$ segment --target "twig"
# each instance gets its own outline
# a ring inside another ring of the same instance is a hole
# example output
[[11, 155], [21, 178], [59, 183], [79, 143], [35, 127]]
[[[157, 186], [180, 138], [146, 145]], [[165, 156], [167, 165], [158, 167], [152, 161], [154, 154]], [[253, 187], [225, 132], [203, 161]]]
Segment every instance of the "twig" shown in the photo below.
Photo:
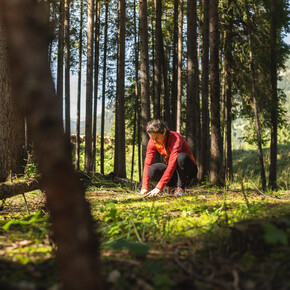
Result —
[[286, 198], [287, 199], [280, 198], [276, 198], [268, 196], [261, 191], [254, 183], [253, 181], [249, 180], [254, 186], [258, 192], [259, 193], [261, 194], [259, 195], [265, 196], [263, 197], [275, 200], [280, 200], [278, 201], [285, 200], [290, 200]]

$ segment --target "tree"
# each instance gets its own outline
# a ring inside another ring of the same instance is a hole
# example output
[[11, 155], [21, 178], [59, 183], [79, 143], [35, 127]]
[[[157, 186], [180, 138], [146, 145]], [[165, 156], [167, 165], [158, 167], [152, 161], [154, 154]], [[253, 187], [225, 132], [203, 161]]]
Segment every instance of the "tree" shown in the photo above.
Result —
[[202, 47], [203, 51], [202, 56], [202, 124], [201, 129], [202, 127], [201, 134], [201, 160], [199, 170], [200, 168], [200, 177], [202, 181], [209, 172], [209, 138], [209, 104], [208, 100], [209, 90], [209, 0], [203, 0], [203, 22], [202, 29], [203, 27], [202, 38]]
[[57, 63], [57, 95], [59, 102], [59, 107], [62, 120], [63, 118], [63, 69], [64, 49], [64, 1], [60, 1], [59, 6], [59, 13], [58, 34], [58, 51], [57, 56], [58, 54]]
[[70, 6], [71, 0], [65, 0], [64, 5], [64, 16], [65, 38], [65, 131], [67, 143], [70, 144], [70, 136], [71, 132], [70, 125], [70, 56], [71, 58], [70, 49]]
[[80, 0], [80, 16], [79, 45], [79, 53], [78, 74], [78, 81], [77, 102], [77, 110], [76, 139], [76, 143], [75, 162], [75, 169], [79, 171], [80, 147], [80, 122], [81, 92], [81, 88], [82, 68], [82, 61], [83, 41], [83, 0]]
[[218, 185], [222, 184], [222, 159], [221, 137], [220, 116], [220, 93], [219, 70], [219, 40], [218, 17], [218, 0], [211, 0], [210, 3], [209, 13], [210, 29], [210, 36], [209, 40], [210, 46], [210, 81], [211, 113], [211, 149], [210, 172], [210, 179], [212, 184]]
[[115, 135], [115, 148], [114, 171], [116, 176], [126, 178], [126, 170], [125, 135], [125, 99], [124, 101], [125, 93], [125, 36], [126, 4], [125, 0], [118, 0], [118, 45], [117, 68], [117, 81], [116, 100]]
[[141, 82], [141, 92], [140, 90], [141, 98], [141, 115], [142, 137], [142, 159], [144, 165], [144, 161], [146, 154], [146, 149], [148, 140], [148, 136], [146, 132], [146, 128], [147, 124], [150, 119], [150, 110], [149, 87], [149, 72], [148, 49], [148, 35], [147, 12], [147, 0], [139, 0], [139, 19], [140, 41], [140, 60]]
[[64, 136], [62, 122], [58, 108], [59, 104], [54, 92], [54, 87], [47, 58], [48, 31], [41, 18], [37, 17], [41, 11], [31, 0], [24, 0], [20, 1], [1, 1], [0, 13], [7, 27], [7, 37], [9, 48], [9, 57], [12, 80], [12, 84], [19, 102], [25, 112], [32, 131], [35, 155], [42, 175], [42, 182], [52, 220], [54, 235], [57, 246], [57, 257], [63, 289], [100, 289], [101, 285], [98, 274], [97, 251], [98, 246], [93, 228], [93, 224], [88, 203], [85, 199], [83, 187], [74, 172], [70, 154]]
[[5, 27], [0, 22], [0, 34], [1, 38], [0, 47], [0, 92], [1, 90], [0, 99], [0, 142], [0, 182], [5, 181], [12, 172], [18, 174], [24, 172], [25, 144], [25, 138], [24, 117], [21, 110], [21, 106], [16, 100], [13, 95], [8, 67], [6, 35]]
[[232, 50], [233, 50], [232, 46], [233, 38], [232, 40], [233, 28], [233, 5], [232, 0], [228, 0], [227, 7], [228, 7], [226, 15], [227, 17], [227, 27], [225, 32], [224, 47], [224, 67], [225, 93], [224, 91], [225, 97], [225, 157], [225, 180], [232, 180], [233, 176], [232, 151], [231, 143], [232, 143], [231, 135], [232, 117], [231, 119], [232, 109], [232, 63], [233, 65]]
[[186, 135], [188, 144], [194, 155], [196, 156], [197, 151], [197, 127], [199, 108], [199, 104], [198, 97], [199, 99], [198, 91], [197, 87], [199, 86], [197, 68], [198, 70], [197, 59], [197, 21], [196, 0], [189, 0], [187, 6], [187, 92], [186, 127]]
[[255, 126], [257, 139], [258, 151], [260, 167], [260, 172], [262, 187], [264, 191], [266, 187], [266, 181], [264, 165], [263, 157], [262, 144], [261, 134], [260, 129], [260, 125], [258, 107], [256, 99], [257, 92], [256, 83], [256, 71], [255, 67], [253, 51], [252, 42], [252, 25], [249, 11], [248, 2], [249, 1], [245, 0], [245, 4], [247, 20], [247, 29], [249, 52], [250, 67], [251, 73], [251, 96], [253, 104], [253, 108], [255, 121]]
[[154, 61], [155, 59], [154, 66], [154, 93], [153, 106], [154, 118], [156, 119], [160, 119], [161, 115], [161, 109], [160, 102], [161, 98], [162, 78], [162, 60], [161, 58], [163, 46], [162, 43], [163, 42], [162, 33], [161, 19], [162, 15], [162, 1], [160, 0], [155, 0], [156, 21], [155, 36], [155, 48]]
[[106, 1], [105, 4], [105, 10], [106, 8], [105, 15], [104, 36], [104, 43], [103, 70], [102, 91], [102, 99], [101, 120], [101, 144], [100, 148], [101, 162], [101, 173], [104, 174], [104, 135], [105, 115], [105, 105], [106, 95], [105, 97], [106, 91], [106, 74], [107, 66], [106, 68], [107, 56], [107, 47], [108, 27], [108, 1]]
[[271, 17], [270, 30], [270, 38], [271, 50], [270, 61], [271, 67], [270, 71], [272, 100], [271, 103], [271, 137], [270, 158], [269, 186], [273, 189], [277, 189], [277, 143], [278, 121], [278, 105], [277, 82], [277, 21], [276, 19], [277, 15], [276, 0], [270, 0], [270, 13]]
[[182, 100], [181, 101], [182, 93], [182, 47], [183, 37], [182, 33], [183, 25], [183, 0], [179, 0], [179, 15], [178, 36], [178, 57], [177, 64], [178, 62], [177, 69], [177, 117], [177, 121], [176, 128], [177, 132], [181, 132], [181, 120]]
[[98, 93], [98, 89], [99, 69], [99, 58], [100, 50], [99, 46], [100, 42], [99, 40], [100, 26], [100, 1], [96, 0], [96, 7], [95, 34], [95, 48], [94, 69], [94, 102], [93, 123], [93, 168], [94, 172], [96, 170], [95, 165], [96, 167], [96, 151], [97, 131], [97, 113]]
[[87, 70], [86, 93], [86, 127], [85, 134], [86, 138], [85, 145], [85, 172], [88, 173], [93, 171], [92, 144], [92, 104], [93, 82], [93, 53], [94, 29], [93, 31], [94, 25], [94, 0], [88, 0], [88, 14], [87, 37]]

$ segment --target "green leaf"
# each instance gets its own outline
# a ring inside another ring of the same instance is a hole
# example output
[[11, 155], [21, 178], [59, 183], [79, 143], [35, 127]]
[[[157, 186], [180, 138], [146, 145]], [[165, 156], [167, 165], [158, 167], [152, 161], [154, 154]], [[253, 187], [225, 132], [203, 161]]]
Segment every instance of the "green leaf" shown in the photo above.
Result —
[[150, 249], [150, 246], [145, 244], [138, 243], [126, 241], [127, 240], [120, 239], [111, 244], [111, 248], [118, 250], [124, 249], [124, 248], [129, 250], [130, 253], [135, 256], [141, 258], [145, 258], [147, 255]]

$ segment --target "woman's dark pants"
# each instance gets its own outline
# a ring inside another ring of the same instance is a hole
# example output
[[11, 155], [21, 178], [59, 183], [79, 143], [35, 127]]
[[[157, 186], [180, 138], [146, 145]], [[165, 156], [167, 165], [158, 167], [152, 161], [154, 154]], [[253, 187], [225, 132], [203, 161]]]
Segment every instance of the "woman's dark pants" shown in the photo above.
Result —
[[[173, 187], [175, 186], [180, 187], [184, 189], [186, 186], [190, 186], [192, 183], [193, 185], [196, 180], [198, 168], [197, 170], [197, 167], [189, 156], [185, 153], [179, 153], [177, 159], [177, 164], [176, 169], [172, 177], [168, 183], [167, 182], [167, 186]], [[159, 181], [168, 166], [167, 164], [161, 163], [153, 163], [149, 168], [148, 173], [151, 181]]]

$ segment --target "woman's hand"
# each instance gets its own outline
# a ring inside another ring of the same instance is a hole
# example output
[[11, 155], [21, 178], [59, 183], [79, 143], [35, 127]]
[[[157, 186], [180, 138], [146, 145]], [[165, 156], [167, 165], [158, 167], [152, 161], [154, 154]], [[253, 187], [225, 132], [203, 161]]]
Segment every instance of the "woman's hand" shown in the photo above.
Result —
[[146, 196], [147, 197], [153, 197], [158, 195], [161, 191], [161, 190], [156, 187], [154, 189], [149, 192]]
[[148, 193], [148, 190], [144, 188], [142, 188], [140, 192], [140, 194], [144, 195]]

